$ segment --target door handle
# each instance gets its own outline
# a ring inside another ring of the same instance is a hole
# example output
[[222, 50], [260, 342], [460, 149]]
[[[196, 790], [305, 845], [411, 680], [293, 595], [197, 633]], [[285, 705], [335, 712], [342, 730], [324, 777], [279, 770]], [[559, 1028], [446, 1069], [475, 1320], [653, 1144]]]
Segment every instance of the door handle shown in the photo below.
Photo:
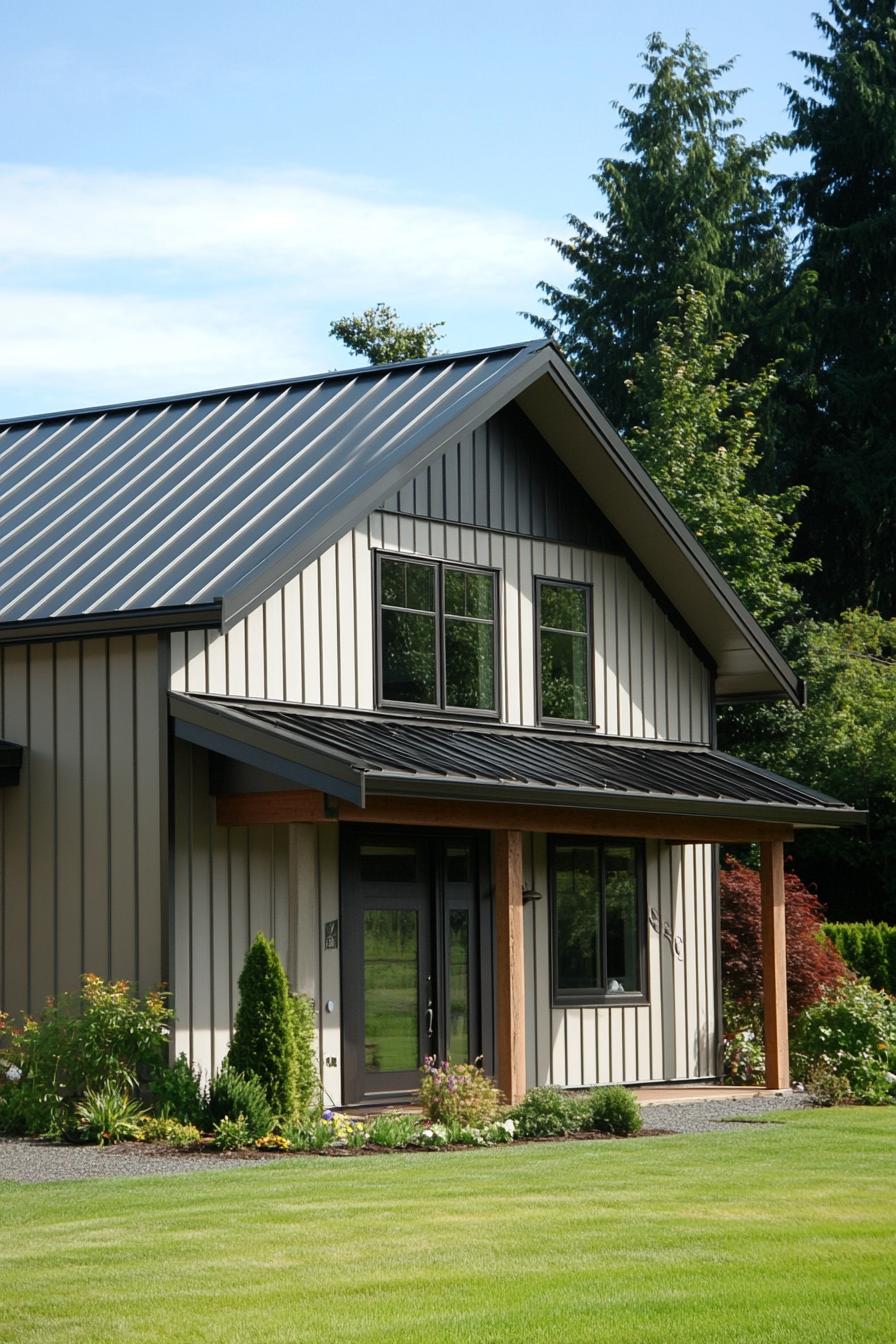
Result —
[[426, 1011], [426, 1027], [427, 1035], [431, 1038], [433, 1031], [433, 1009], [431, 1004], [428, 1004]]

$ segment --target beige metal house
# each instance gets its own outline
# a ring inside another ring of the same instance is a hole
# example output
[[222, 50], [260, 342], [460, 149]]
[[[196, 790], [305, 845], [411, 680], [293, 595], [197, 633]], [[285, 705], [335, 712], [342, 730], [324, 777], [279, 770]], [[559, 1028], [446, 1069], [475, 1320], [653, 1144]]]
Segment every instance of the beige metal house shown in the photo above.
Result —
[[46, 996], [75, 987], [83, 971], [172, 986], [177, 1047], [211, 1070], [228, 1049], [237, 979], [248, 942], [259, 928], [274, 937], [293, 983], [317, 1004], [323, 1084], [333, 1104], [374, 1103], [408, 1096], [424, 1054], [483, 1059], [513, 1098], [529, 1085], [712, 1079], [719, 1071], [718, 843], [760, 842], [765, 912], [767, 1041], [772, 1083], [788, 1083], [783, 967], [783, 848], [796, 827], [850, 825], [859, 815], [833, 800], [717, 752], [713, 729], [718, 702], [802, 696], [800, 682], [548, 343], [534, 343], [281, 383], [21, 420], [0, 425], [0, 831], [0, 1005], [37, 1010]]

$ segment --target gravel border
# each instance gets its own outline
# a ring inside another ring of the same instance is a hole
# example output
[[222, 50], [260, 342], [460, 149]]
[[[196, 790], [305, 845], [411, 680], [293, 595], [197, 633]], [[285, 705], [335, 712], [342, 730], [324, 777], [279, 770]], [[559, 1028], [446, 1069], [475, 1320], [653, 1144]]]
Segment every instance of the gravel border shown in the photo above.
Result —
[[[0, 1181], [28, 1184], [94, 1178], [114, 1178], [186, 1174], [265, 1164], [284, 1160], [280, 1155], [178, 1154], [146, 1145], [126, 1143], [100, 1147], [52, 1144], [28, 1139], [0, 1139]], [[811, 1105], [805, 1094], [783, 1093], [776, 1096], [746, 1097], [742, 1099], [708, 1100], [670, 1103], [646, 1103], [643, 1108], [645, 1129], [670, 1133], [696, 1134], [717, 1131], [720, 1124], [733, 1121], [750, 1121], [777, 1111], [801, 1109]]]

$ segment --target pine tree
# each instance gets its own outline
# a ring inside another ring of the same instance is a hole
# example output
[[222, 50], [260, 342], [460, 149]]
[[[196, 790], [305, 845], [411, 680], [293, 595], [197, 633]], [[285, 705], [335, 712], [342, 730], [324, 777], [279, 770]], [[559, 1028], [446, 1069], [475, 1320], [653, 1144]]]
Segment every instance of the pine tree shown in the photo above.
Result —
[[801, 227], [802, 258], [796, 279], [816, 282], [816, 305], [810, 329], [809, 374], [814, 390], [814, 407], [803, 443], [789, 458], [790, 479], [811, 481], [802, 546], [822, 557], [822, 570], [813, 595], [823, 615], [835, 616], [849, 606], [877, 607], [891, 615], [896, 601], [896, 178], [896, 8], [892, 0], [830, 0], [831, 20], [815, 15], [815, 22], [829, 49], [823, 54], [795, 53], [807, 70], [805, 92], [788, 89], [794, 148], [811, 154], [810, 166], [787, 183]]
[[372, 365], [425, 358], [436, 353], [441, 338], [438, 333], [444, 323], [428, 323], [415, 326], [402, 324], [395, 310], [382, 302], [358, 314], [353, 314], [331, 322], [329, 333], [355, 354], [367, 358]]
[[658, 33], [649, 37], [644, 62], [650, 80], [632, 87], [636, 107], [618, 107], [625, 136], [625, 157], [602, 159], [593, 178], [604, 199], [593, 224], [571, 215], [572, 238], [553, 244], [577, 272], [568, 291], [542, 282], [543, 301], [552, 311], [550, 319], [529, 314], [534, 324], [560, 344], [581, 379], [619, 427], [629, 426], [632, 409], [624, 388], [636, 355], [647, 351], [656, 336], [657, 324], [675, 314], [678, 293], [687, 286], [705, 294], [712, 335], [728, 329], [751, 337], [739, 355], [742, 375], [756, 373], [777, 350], [781, 297], [786, 288], [788, 249], [766, 166], [776, 142], [771, 136], [750, 144], [740, 135], [736, 106], [743, 91], [718, 88], [734, 62], [711, 67], [706, 53], [687, 36], [679, 46], [669, 47]]
[[296, 1058], [293, 1015], [287, 978], [273, 942], [259, 932], [248, 951], [238, 983], [240, 997], [231, 1044], [227, 1059], [229, 1067], [246, 1076], [255, 1076], [262, 1084], [274, 1115], [292, 1120], [296, 1112]]

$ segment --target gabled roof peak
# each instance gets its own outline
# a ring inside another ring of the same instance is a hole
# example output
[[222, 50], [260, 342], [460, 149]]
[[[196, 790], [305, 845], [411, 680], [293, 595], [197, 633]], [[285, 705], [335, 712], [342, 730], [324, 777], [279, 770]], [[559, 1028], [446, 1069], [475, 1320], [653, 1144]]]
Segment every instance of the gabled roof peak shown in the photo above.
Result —
[[556, 344], [545, 337], [528, 342], [524, 341], [456, 352], [444, 352], [416, 359], [379, 364], [360, 365], [349, 368], [274, 380], [179, 393], [172, 396], [128, 399], [124, 401], [13, 417], [0, 417], [0, 430], [10, 426], [20, 426], [128, 411], [135, 411], [156, 406], [173, 406], [203, 401], [372, 377], [393, 372], [404, 372], [420, 367], [458, 364], [496, 356], [509, 356], [526, 351], [533, 352], [551, 346], [560, 353]]

